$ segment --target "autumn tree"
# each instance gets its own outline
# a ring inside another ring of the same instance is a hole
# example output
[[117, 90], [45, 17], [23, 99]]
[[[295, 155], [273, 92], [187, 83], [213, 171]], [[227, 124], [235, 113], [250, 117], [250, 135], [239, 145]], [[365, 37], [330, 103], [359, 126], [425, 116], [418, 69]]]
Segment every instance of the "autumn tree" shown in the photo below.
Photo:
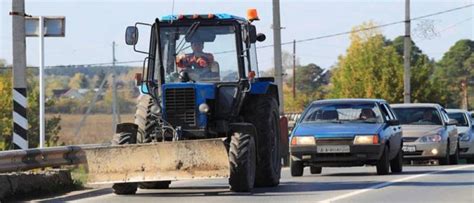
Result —
[[87, 77], [82, 73], [76, 73], [71, 79], [69, 83], [69, 87], [75, 89], [87, 88], [89, 87], [89, 83]]
[[[403, 67], [399, 59], [399, 56], [393, 46], [386, 46], [386, 40], [378, 29], [368, 29], [361, 32], [353, 32], [350, 36], [351, 43], [345, 55], [340, 56], [332, 74], [331, 81], [331, 88], [330, 97], [335, 98], [380, 98], [385, 99], [390, 102], [401, 102], [403, 97]], [[368, 22], [354, 28], [353, 30], [357, 30], [364, 29], [375, 26], [374, 22]]]

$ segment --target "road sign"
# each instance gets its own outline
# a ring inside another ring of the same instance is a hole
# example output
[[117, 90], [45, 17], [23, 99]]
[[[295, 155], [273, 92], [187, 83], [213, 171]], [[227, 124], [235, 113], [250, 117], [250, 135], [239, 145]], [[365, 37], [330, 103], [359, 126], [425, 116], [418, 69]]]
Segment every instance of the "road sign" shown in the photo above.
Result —
[[[44, 32], [44, 37], [64, 37], [65, 35], [65, 17], [63, 16], [44, 16], [46, 17], [41, 17], [43, 18]], [[39, 22], [40, 16], [36, 16], [32, 17], [29, 17], [25, 18], [25, 28], [26, 36], [29, 37], [36, 37], [40, 36]]]
[[45, 110], [45, 103], [44, 76], [44, 37], [65, 37], [65, 16], [35, 16], [25, 18], [25, 35], [28, 37], [39, 37], [39, 53], [40, 57], [39, 70], [39, 83], [40, 97], [39, 108], [40, 116], [39, 114], [40, 125], [39, 148], [43, 148], [45, 139], [45, 116], [44, 118]]

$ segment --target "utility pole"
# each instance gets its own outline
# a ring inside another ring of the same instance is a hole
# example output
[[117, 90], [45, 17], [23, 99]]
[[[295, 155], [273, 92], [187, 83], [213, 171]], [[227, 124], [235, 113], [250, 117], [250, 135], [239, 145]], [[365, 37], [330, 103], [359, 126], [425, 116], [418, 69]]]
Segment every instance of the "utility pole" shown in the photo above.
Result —
[[116, 126], [118, 122], [117, 119], [117, 100], [116, 83], [116, 79], [115, 60], [115, 41], [113, 41], [112, 44], [112, 88], [113, 102], [112, 106], [113, 120], [112, 127], [113, 131], [111, 132], [115, 133], [116, 129]]
[[28, 137], [27, 139], [28, 122], [26, 112], [27, 107], [26, 74], [26, 53], [25, 30], [25, 4], [24, 0], [12, 0], [12, 11], [9, 13], [12, 17], [12, 29], [13, 71], [12, 70], [13, 78], [13, 133], [12, 140], [14, 149], [28, 149]]
[[293, 99], [296, 100], [296, 73], [295, 68], [296, 70], [296, 40], [294, 40], [293, 43], [293, 85], [292, 83], [293, 87]]
[[468, 86], [469, 82], [467, 78], [466, 79], [461, 81], [461, 86], [463, 98], [462, 96], [462, 109], [467, 110], [469, 110], [469, 106], [468, 93]]
[[278, 87], [279, 101], [280, 105], [279, 112], [280, 110], [280, 115], [284, 115], [284, 108], [283, 93], [282, 89], [283, 89], [282, 71], [282, 67], [281, 44], [281, 35], [280, 12], [280, 1], [278, 0], [273, 0], [273, 24], [272, 29], [273, 27], [274, 47], [274, 57], [275, 77], [275, 81]]
[[411, 56], [410, 58], [411, 48], [411, 39], [410, 35], [411, 31], [410, 24], [410, 0], [405, 0], [405, 27], [404, 48], [404, 103], [411, 103], [411, 93], [410, 80], [411, 76], [410, 69], [410, 62]]
[[115, 133], [117, 124], [120, 123], [120, 117], [118, 111], [117, 91], [116, 76], [116, 69], [115, 46], [116, 46], [115, 41], [113, 41], [112, 46], [112, 78], [113, 98], [113, 103], [112, 107], [113, 115], [113, 128], [112, 126], [113, 131], [111, 132]]

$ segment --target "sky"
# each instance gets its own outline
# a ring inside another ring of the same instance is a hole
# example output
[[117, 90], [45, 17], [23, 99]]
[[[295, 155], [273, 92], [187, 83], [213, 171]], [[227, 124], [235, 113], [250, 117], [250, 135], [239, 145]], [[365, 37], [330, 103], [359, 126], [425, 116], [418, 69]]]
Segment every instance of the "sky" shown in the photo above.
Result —
[[[134, 52], [132, 47], [125, 45], [124, 32], [126, 27], [137, 22], [152, 23], [155, 18], [170, 14], [227, 13], [245, 17], [247, 8], [257, 8], [261, 20], [253, 23], [257, 26], [257, 31], [266, 34], [267, 40], [257, 46], [273, 45], [272, 16], [272, 2], [268, 0], [193, 0], [175, 0], [173, 10], [173, 1], [151, 0], [95, 0], [25, 0], [26, 13], [35, 16], [66, 16], [66, 36], [62, 38], [45, 38], [45, 66], [84, 64], [107, 63], [112, 61], [112, 41], [116, 42], [116, 58], [118, 62], [143, 60], [145, 55]], [[305, 39], [348, 31], [364, 22], [371, 21], [382, 24], [404, 20], [404, 0], [281, 0], [281, 12], [282, 42]], [[474, 7], [468, 8], [427, 18], [423, 21], [412, 21], [413, 40], [429, 57], [439, 60], [448, 49], [459, 39], [474, 39]], [[343, 55], [350, 44], [349, 35], [345, 35], [296, 44], [296, 54], [301, 64], [315, 63], [323, 68], [329, 68], [337, 62], [338, 56]], [[6, 59], [9, 65], [12, 61], [12, 31], [11, 18], [8, 14], [11, 9], [11, 0], [0, 0], [0, 58]], [[416, 17], [474, 3], [474, 0], [411, 0], [411, 16]], [[38, 38], [27, 38], [27, 64], [37, 66], [39, 62]], [[258, 49], [260, 70], [273, 67], [273, 48]], [[404, 24], [399, 24], [382, 28], [382, 32], [389, 40], [404, 34]], [[435, 34], [422, 37], [420, 30], [425, 30], [433, 28]], [[292, 45], [286, 45], [282, 47], [284, 51], [292, 52]], [[129, 65], [141, 66], [141, 63], [133, 63]]]

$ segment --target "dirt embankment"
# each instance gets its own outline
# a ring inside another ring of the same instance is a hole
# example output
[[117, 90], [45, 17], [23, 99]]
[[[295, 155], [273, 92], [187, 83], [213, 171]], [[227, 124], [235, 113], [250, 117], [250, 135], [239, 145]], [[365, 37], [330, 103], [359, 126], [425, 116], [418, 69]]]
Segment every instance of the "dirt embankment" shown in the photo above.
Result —
[[55, 170], [51, 170], [36, 172], [21, 172], [0, 174], [0, 201], [11, 200], [18, 200], [23, 199], [30, 196], [38, 196], [55, 193], [63, 191], [68, 191], [73, 190], [76, 186], [72, 180], [70, 172], [67, 170], [53, 169]]

